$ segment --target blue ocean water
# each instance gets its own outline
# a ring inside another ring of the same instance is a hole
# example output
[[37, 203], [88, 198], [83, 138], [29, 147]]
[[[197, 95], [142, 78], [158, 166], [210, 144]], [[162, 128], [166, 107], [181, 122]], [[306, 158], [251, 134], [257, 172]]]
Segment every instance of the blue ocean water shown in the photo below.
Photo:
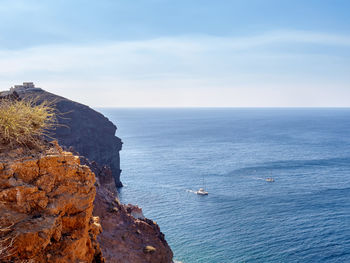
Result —
[[[155, 220], [159, 224], [175, 254], [175, 259], [184, 263], [249, 262], [350, 262], [350, 109], [98, 109], [118, 126], [117, 134], [124, 142], [121, 154], [122, 180], [125, 185], [120, 192], [121, 202], [141, 205], [146, 216]], [[202, 187], [203, 177], [209, 196], [199, 196], [190, 191]], [[268, 177], [274, 177], [275, 183], [269, 183], [264, 180]]]

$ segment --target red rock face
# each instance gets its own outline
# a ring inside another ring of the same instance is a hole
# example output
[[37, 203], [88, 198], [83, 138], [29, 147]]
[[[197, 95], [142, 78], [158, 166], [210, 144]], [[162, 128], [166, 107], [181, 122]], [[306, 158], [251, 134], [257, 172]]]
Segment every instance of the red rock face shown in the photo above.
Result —
[[[173, 254], [158, 226], [154, 221], [141, 217], [143, 211], [136, 206], [120, 204], [114, 193], [108, 190], [103, 184], [99, 184], [94, 204], [94, 215], [99, 216], [103, 230], [98, 239], [103, 255], [107, 262], [116, 263], [168, 263], [172, 262]], [[135, 218], [134, 216], [139, 217], [139, 219]]]
[[0, 163], [0, 262], [104, 262], [95, 236], [102, 230], [98, 218], [92, 216], [94, 198], [96, 193], [94, 185], [95, 177], [88, 167], [80, 165], [79, 159], [70, 153], [57, 149], [42, 155], [26, 157]]
[[99, 181], [95, 182], [95, 176], [88, 166], [81, 165], [78, 157], [69, 152], [65, 152], [58, 146], [39, 154], [23, 156], [23, 151], [15, 150], [0, 156], [0, 262], [16, 262], [39, 263], [43, 262], [56, 263], [86, 262], [155, 263], [165, 263], [172, 262], [173, 254], [157, 224], [151, 220], [144, 218], [140, 208], [130, 205], [121, 205], [116, 197], [113, 174], [106, 168], [100, 171]]

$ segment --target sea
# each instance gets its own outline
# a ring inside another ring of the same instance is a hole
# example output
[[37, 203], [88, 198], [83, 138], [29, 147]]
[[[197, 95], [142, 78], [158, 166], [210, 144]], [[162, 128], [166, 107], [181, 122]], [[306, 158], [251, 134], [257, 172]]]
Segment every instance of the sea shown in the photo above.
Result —
[[[99, 110], [118, 126], [117, 134], [124, 142], [121, 154], [121, 179], [124, 186], [119, 192], [122, 203], [136, 204], [142, 207], [144, 215], [158, 223], [174, 253], [174, 258], [177, 262], [192, 263], [275, 262], [350, 262], [350, 109], [334, 108], [176, 108], [104, 108]], [[203, 186], [209, 194], [201, 197], [194, 192]], [[273, 178], [275, 182], [267, 182], [266, 178]]]

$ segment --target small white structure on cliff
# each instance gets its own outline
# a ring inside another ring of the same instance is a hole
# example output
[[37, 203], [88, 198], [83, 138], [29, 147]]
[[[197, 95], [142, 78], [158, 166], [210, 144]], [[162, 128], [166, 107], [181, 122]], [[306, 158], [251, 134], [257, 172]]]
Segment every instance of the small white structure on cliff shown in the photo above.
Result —
[[10, 91], [9, 92], [10, 94], [14, 92], [15, 90], [18, 93], [22, 93], [30, 91], [42, 91], [42, 89], [35, 86], [33, 82], [23, 82], [23, 85], [14, 85], [14, 87], [11, 87]]

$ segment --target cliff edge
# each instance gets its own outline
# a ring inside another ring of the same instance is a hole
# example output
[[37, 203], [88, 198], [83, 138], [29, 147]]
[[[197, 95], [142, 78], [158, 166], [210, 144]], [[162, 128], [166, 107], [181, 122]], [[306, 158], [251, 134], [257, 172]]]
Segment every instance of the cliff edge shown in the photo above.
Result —
[[93, 216], [93, 204], [96, 193], [94, 175], [87, 166], [80, 165], [80, 159], [68, 152], [64, 152], [58, 146], [45, 150], [41, 153], [32, 152], [26, 153], [26, 149], [18, 148], [0, 156], [0, 260], [2, 262], [104, 262], [101, 253], [96, 237], [98, 233], [102, 230], [97, 217]]
[[173, 253], [166, 241], [164, 236], [156, 222], [144, 217], [141, 208], [133, 205], [122, 205], [111, 190], [110, 192], [108, 180], [101, 183], [97, 177], [97, 191], [93, 215], [99, 216], [103, 231], [98, 237], [98, 241], [101, 247], [103, 256], [107, 262], [114, 263], [172, 263]]
[[19, 148], [8, 151], [0, 150], [0, 262], [38, 262], [61, 263], [80, 262], [97, 263], [101, 262], [120, 263], [172, 263], [173, 254], [158, 226], [155, 222], [144, 217], [140, 208], [132, 205], [124, 205], [120, 204], [111, 187], [112, 175], [107, 173], [102, 182], [94, 175], [88, 166], [80, 164], [80, 159], [69, 152], [64, 151], [56, 144], [39, 152], [23, 148]]
[[16, 85], [8, 91], [1, 92], [0, 97], [17, 97], [21, 98], [30, 97], [39, 98], [39, 101], [46, 100], [54, 103], [55, 107], [59, 113], [58, 122], [59, 124], [52, 133], [52, 137], [56, 139], [60, 145], [73, 150], [91, 161], [95, 161], [99, 167], [107, 166], [111, 169], [114, 179], [116, 187], [122, 187], [120, 176], [121, 172], [120, 165], [120, 157], [119, 152], [122, 148], [122, 143], [121, 139], [115, 136], [117, 127], [103, 115], [87, 106], [70, 100], [60, 96], [55, 95], [35, 86], [32, 82], [26, 82], [21, 85]]
[[[63, 150], [56, 141], [49, 143], [44, 139], [46, 127], [51, 127], [53, 110], [44, 103], [38, 104], [30, 100], [20, 100], [17, 91], [7, 94], [0, 94], [0, 262], [59, 262], [83, 262], [96, 263], [103, 262], [146, 263], [171, 263], [173, 254], [157, 224], [143, 216], [141, 208], [131, 205], [121, 205], [116, 197], [115, 178], [111, 169], [106, 166], [101, 167], [95, 162]], [[96, 179], [93, 170], [98, 174]]]

